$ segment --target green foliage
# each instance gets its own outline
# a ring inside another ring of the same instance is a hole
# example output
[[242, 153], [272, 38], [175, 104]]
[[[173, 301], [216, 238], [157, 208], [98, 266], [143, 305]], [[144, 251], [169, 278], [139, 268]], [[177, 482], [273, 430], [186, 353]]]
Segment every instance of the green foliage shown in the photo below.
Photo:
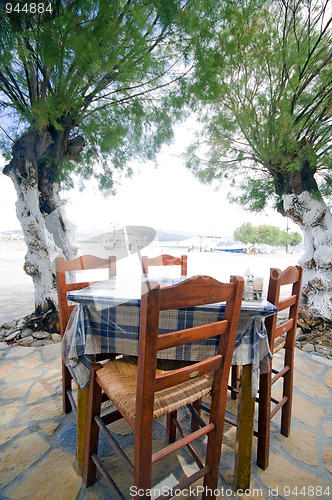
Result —
[[301, 235], [297, 232], [290, 233], [279, 229], [278, 227], [270, 225], [265, 225], [255, 226], [250, 223], [244, 223], [234, 231], [234, 238], [246, 244], [265, 244], [273, 246], [288, 246], [286, 245], [294, 246], [299, 245], [302, 241]]
[[245, 244], [253, 243], [252, 244], [256, 242], [256, 228], [250, 223], [244, 223], [238, 228], [234, 231], [234, 237], [237, 241], [241, 241]]
[[296, 232], [294, 233], [290, 233], [290, 240], [289, 242], [290, 246], [296, 246], [302, 243], [302, 238], [300, 234]]
[[332, 132], [332, 18], [326, 2], [291, 0], [281, 2], [266, 0], [250, 0], [246, 2], [230, 1], [219, 5], [214, 37], [202, 41], [195, 49], [197, 64], [191, 82], [191, 101], [203, 126], [203, 133], [187, 153], [187, 165], [204, 183], [226, 177], [231, 179], [237, 193], [233, 199], [251, 210], [261, 211], [271, 199], [277, 207], [284, 193], [308, 191], [325, 196], [331, 196], [332, 143], [330, 139]]
[[[26, 130], [48, 131], [56, 144], [54, 157], [49, 159], [56, 167], [57, 178], [65, 186], [71, 186], [70, 174], [76, 174], [87, 179], [93, 175], [97, 177], [102, 187], [109, 188], [113, 185], [113, 171], [123, 169], [130, 159], [152, 159], [163, 143], [172, 141], [172, 125], [179, 117], [186, 90], [180, 79], [188, 70], [186, 63], [190, 53], [191, 36], [198, 25], [203, 12], [211, 10], [209, 0], [167, 0], [130, 1], [124, 0], [72, 0], [64, 2], [57, 0], [51, 3], [53, 11], [38, 14], [0, 10], [0, 105], [4, 126], [1, 141], [3, 152], [7, 153], [12, 144]], [[84, 138], [85, 148], [74, 155], [69, 153], [68, 142], [78, 137]]]

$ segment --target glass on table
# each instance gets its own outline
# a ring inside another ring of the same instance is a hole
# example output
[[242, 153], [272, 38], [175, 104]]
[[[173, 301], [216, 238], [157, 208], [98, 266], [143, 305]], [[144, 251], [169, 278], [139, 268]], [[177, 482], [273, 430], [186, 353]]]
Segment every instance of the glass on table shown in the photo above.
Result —
[[249, 274], [247, 278], [245, 283], [244, 294], [244, 300], [248, 302], [258, 301], [262, 301], [263, 291], [263, 277], [254, 277], [253, 274]]
[[262, 300], [263, 290], [263, 277], [255, 277], [254, 280], [253, 284], [254, 300]]

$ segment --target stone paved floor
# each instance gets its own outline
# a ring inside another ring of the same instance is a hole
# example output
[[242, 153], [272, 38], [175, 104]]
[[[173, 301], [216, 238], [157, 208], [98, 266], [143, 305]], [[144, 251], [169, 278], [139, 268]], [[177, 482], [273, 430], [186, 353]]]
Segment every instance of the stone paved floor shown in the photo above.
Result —
[[[5, 322], [12, 319], [15, 320], [26, 315], [31, 314], [34, 310], [34, 292], [32, 287], [26, 287], [23, 289], [19, 289], [14, 292], [10, 289], [1, 289], [0, 292], [1, 301], [0, 302], [0, 325]], [[20, 312], [18, 316], [18, 311]]]
[[[74, 418], [71, 414], [65, 416], [62, 411], [61, 396], [60, 345], [56, 344], [38, 348], [10, 347], [0, 342], [0, 500], [54, 500], [97, 500], [113, 498], [100, 477], [95, 485], [86, 490], [76, 467], [75, 454], [76, 436]], [[255, 463], [255, 453], [256, 439], [254, 438], [251, 491], [246, 495], [236, 495], [232, 489], [235, 428], [229, 428], [225, 435], [220, 471], [219, 498], [248, 498], [252, 499], [287, 498], [295, 499], [320, 498], [332, 498], [331, 476], [332, 472], [332, 361], [296, 350], [296, 362], [294, 408], [291, 434], [289, 438], [281, 436], [276, 425], [272, 426], [270, 465], [266, 471], [260, 470]], [[189, 472], [192, 468], [192, 460], [185, 454], [173, 454], [172, 458], [158, 463], [155, 471], [158, 485], [160, 472], [168, 477], [167, 484], [171, 484], [180, 471]], [[115, 430], [125, 451], [132, 448], [132, 431], [126, 423], [115, 423]], [[130, 499], [129, 483], [121, 467], [112, 456], [106, 460]], [[164, 438], [164, 421], [155, 426], [155, 446]], [[179, 495], [175, 498], [200, 498], [195, 494], [187, 496]], [[101, 442], [102, 454], [106, 453], [105, 443]]]

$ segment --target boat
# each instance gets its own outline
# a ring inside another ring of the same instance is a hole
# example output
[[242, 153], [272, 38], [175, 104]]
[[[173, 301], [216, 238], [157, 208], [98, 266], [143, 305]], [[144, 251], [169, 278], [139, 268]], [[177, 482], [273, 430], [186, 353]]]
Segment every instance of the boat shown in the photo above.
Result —
[[247, 248], [246, 246], [230, 245], [232, 246], [219, 247], [215, 247], [214, 250], [215, 251], [221, 252], [236, 253], [245, 253], [247, 252]]

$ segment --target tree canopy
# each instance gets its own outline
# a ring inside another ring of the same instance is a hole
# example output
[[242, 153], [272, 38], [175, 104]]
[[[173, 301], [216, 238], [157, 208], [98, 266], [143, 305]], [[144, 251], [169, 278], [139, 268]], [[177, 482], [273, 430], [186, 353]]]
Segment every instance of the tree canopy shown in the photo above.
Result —
[[312, 0], [304, 2], [300, 0], [267, 1], [254, 0], [246, 2], [228, 2], [216, 27], [214, 39], [196, 49], [199, 63], [194, 71], [196, 79], [191, 89], [192, 95], [196, 97], [197, 113], [204, 127], [196, 143], [189, 151], [188, 166], [205, 182], [228, 177], [243, 192], [232, 198], [253, 211], [261, 211], [270, 199], [283, 212], [282, 195], [293, 190], [314, 192], [316, 197], [331, 195], [332, 181], [332, 113], [332, 21], [328, 1]]
[[234, 238], [246, 244], [265, 244], [273, 246], [294, 246], [299, 245], [302, 241], [301, 235], [297, 232], [289, 232], [272, 225], [263, 225], [255, 226], [250, 223], [244, 223], [234, 231]]
[[191, 68], [190, 49], [192, 38], [196, 39], [213, 6], [210, 0], [111, 0], [55, 0], [44, 5], [10, 1], [0, 10], [0, 86], [1, 146], [8, 163], [2, 171], [11, 178], [17, 193], [16, 208], [28, 250], [25, 261], [25, 271], [34, 279], [36, 316], [51, 318], [44, 313], [51, 311], [56, 323], [57, 298], [53, 260], [61, 252], [68, 260], [75, 256], [72, 238], [72, 226], [66, 217], [60, 192], [65, 188], [73, 185], [73, 174], [79, 177], [81, 183], [92, 177], [96, 178], [101, 188], [114, 189], [114, 172], [125, 171], [130, 174], [130, 159], [152, 159], [163, 143], [171, 141], [173, 123], [186, 112], [180, 110], [185, 102], [182, 79]]
[[332, 189], [332, 28], [331, 5], [329, 0], [230, 0], [218, 11], [214, 36], [196, 47], [196, 63], [189, 94], [202, 127], [197, 142], [189, 150], [187, 164], [203, 182], [230, 180], [233, 187], [229, 197], [251, 211], [262, 211], [270, 202], [281, 213], [300, 226], [303, 232], [305, 252], [299, 262], [304, 268], [302, 299], [303, 311], [316, 318], [321, 327], [331, 326], [332, 262], [330, 249], [332, 244], [332, 216], [329, 206]]
[[54, 1], [49, 4], [53, 11], [34, 12], [15, 9], [17, 2], [6, 2], [12, 9], [2, 9], [0, 15], [0, 108], [2, 112], [2, 151], [11, 159], [11, 146], [27, 129], [49, 132], [54, 145], [52, 151], [48, 149], [48, 158], [52, 157], [54, 179], [62, 182], [62, 186], [71, 185], [71, 172], [77, 174], [83, 179], [95, 175], [101, 187], [112, 187], [114, 170], [123, 168], [131, 158], [152, 158], [163, 142], [172, 139], [172, 114], [176, 118], [179, 97], [162, 91], [173, 81], [175, 90], [176, 84], [189, 68], [185, 64], [185, 51], [197, 21], [197, 12], [193, 5], [203, 3], [177, 0], [140, 2], [136, 0], [119, 0], [111, 2], [84, 0]]

